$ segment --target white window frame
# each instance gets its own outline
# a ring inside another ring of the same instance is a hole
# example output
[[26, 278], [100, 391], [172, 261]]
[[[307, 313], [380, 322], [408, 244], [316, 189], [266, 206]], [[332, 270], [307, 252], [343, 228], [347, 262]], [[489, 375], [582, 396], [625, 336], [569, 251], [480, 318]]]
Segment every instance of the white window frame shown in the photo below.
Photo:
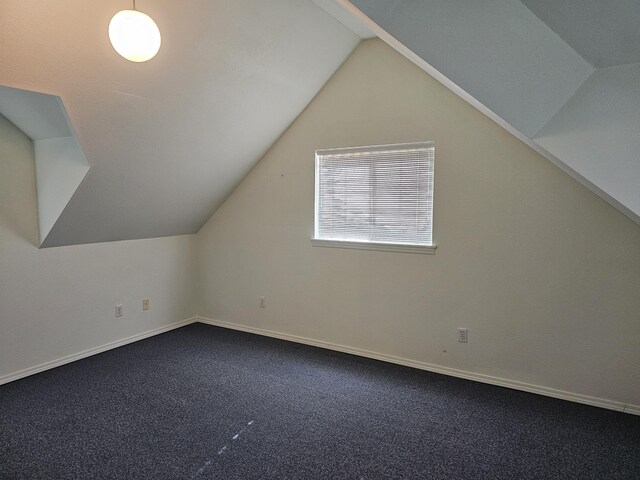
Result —
[[[435, 254], [436, 246], [432, 239], [432, 245], [401, 243], [389, 243], [354, 240], [342, 240], [317, 238], [318, 226], [318, 218], [319, 178], [318, 172], [320, 156], [341, 153], [372, 152], [380, 152], [397, 149], [434, 148], [434, 142], [414, 142], [408, 143], [354, 147], [323, 149], [315, 150], [315, 170], [314, 209], [314, 235], [311, 241], [311, 245], [319, 247], [326, 247], [369, 250], [425, 254]], [[432, 238], [433, 236], [433, 210], [431, 213], [431, 219]], [[431, 197], [431, 203], [433, 206], [433, 200]], [[431, 190], [433, 193], [433, 184]]]

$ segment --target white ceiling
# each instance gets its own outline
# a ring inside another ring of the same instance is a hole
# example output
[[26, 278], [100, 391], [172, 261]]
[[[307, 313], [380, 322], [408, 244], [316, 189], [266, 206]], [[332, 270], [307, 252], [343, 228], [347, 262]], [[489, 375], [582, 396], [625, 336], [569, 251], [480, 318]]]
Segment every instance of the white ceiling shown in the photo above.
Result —
[[193, 0], [188, 2], [168, 0], [138, 0], [137, 7], [154, 18], [162, 33], [162, 47], [157, 57], [144, 64], [133, 64], [119, 57], [109, 44], [107, 29], [110, 18], [120, 9], [129, 8], [129, 2], [112, 0], [42, 2], [38, 0], [3, 0], [0, 9], [0, 84], [61, 96], [91, 168], [50, 232], [44, 246], [49, 246], [194, 233], [200, 228], [270, 146], [304, 108], [358, 43], [359, 37], [309, 0]]
[[370, 28], [357, 18], [352, 15], [349, 11], [345, 9], [345, 5], [340, 3], [338, 0], [313, 0], [315, 4], [325, 11], [356, 34], [363, 39], [374, 38], [376, 36]]
[[[155, 18], [164, 37], [159, 56], [144, 64], [133, 64], [119, 57], [108, 43], [107, 26], [114, 12], [131, 6], [128, 0], [62, 0], [54, 3], [37, 0], [1, 0], [0, 11], [0, 85], [46, 93], [61, 97], [91, 168], [53, 226], [43, 246], [51, 246], [180, 234], [196, 232], [320, 89], [359, 41], [372, 35], [371, 25], [353, 16], [354, 7], [346, 0], [191, 0], [187, 2], [139, 0], [137, 7]], [[445, 0], [421, 1], [353, 0], [360, 7], [367, 5], [388, 13], [381, 23], [453, 81], [455, 89], [463, 88], [530, 138], [593, 69], [575, 53], [597, 68], [640, 61], [640, 1], [620, 0], [613, 3], [590, 0], [497, 0], [481, 5], [470, 1], [456, 6]], [[45, 138], [51, 126], [44, 117], [41, 126], [23, 126], [28, 136]], [[437, 14], [453, 13], [450, 19], [439, 23]], [[427, 9], [431, 14], [411, 14], [412, 9]], [[483, 74], [499, 77], [482, 84]], [[459, 55], [480, 48], [478, 55]], [[526, 43], [523, 49], [512, 48], [514, 44]], [[16, 106], [0, 104], [0, 111]], [[444, 48], [438, 58], [438, 45]]]
[[59, 97], [0, 86], [0, 113], [33, 140], [38, 140], [72, 136], [72, 134], [65, 116], [62, 111]]
[[443, 75], [525, 135], [531, 137], [545, 125], [563, 103], [567, 101], [595, 69], [590, 65], [517, 0], [494, 0], [488, 1], [466, 0], [402, 0], [395, 2], [384, 0], [352, 0], [367, 16]]
[[[597, 2], [589, 0], [492, 0], [480, 2], [473, 0], [335, 0], [389, 44], [463, 98], [640, 225], [640, 164], [637, 153], [638, 149], [640, 90], [638, 86], [640, 63], [610, 66], [618, 62], [638, 62], [640, 39], [640, 1]], [[526, 5], [541, 12], [538, 17]]]
[[544, 22], [579, 54], [596, 68], [600, 68], [635, 63], [640, 63], [640, 0], [521, 0], [523, 4]]
[[40, 245], [42, 245], [52, 228], [89, 169], [89, 165], [79, 144], [60, 98], [56, 96], [8, 87], [0, 86], [0, 113], [21, 130], [33, 141], [34, 149]]

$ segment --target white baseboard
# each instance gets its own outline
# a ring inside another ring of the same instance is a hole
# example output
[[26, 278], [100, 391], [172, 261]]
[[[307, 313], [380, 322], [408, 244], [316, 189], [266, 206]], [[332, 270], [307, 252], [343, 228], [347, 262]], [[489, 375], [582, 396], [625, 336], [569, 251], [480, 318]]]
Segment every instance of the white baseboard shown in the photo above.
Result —
[[9, 374], [0, 377], [0, 385], [7, 383], [72, 362], [84, 358], [137, 341], [169, 331], [198, 321], [198, 317], [194, 317], [144, 332], [119, 340], [50, 361]]
[[216, 320], [206, 317], [198, 316], [196, 321], [211, 325], [280, 339], [355, 355], [451, 376], [542, 395], [550, 397], [632, 414], [640, 415], [640, 406], [626, 404], [622, 402], [584, 395], [497, 377], [466, 371], [374, 352], [357, 348], [282, 333], [263, 329]]
[[633, 405], [611, 400], [588, 396], [496, 377], [451, 368], [374, 352], [366, 350], [258, 328], [220, 321], [200, 316], [197, 316], [168, 325], [137, 334], [132, 336], [31, 367], [0, 377], [0, 385], [4, 384], [109, 350], [197, 322], [221, 327], [318, 347], [433, 372], [499, 386], [547, 396], [636, 415], [640, 415], [640, 405]]
[[640, 405], [635, 405], [627, 404], [624, 409], [623, 412], [635, 415], [640, 415]]

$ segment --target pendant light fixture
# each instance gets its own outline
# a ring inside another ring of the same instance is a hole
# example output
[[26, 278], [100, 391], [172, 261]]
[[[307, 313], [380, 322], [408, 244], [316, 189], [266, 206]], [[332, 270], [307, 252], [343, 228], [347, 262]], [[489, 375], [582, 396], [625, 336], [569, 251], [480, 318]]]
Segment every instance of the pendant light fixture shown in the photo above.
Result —
[[133, 62], [144, 62], [149, 60], [157, 54], [161, 44], [161, 37], [160, 32], [155, 22], [147, 15], [141, 12], [136, 9], [135, 0], [133, 0], [133, 9], [120, 11], [114, 15], [109, 24], [109, 37], [112, 45], [116, 52], [126, 59]]

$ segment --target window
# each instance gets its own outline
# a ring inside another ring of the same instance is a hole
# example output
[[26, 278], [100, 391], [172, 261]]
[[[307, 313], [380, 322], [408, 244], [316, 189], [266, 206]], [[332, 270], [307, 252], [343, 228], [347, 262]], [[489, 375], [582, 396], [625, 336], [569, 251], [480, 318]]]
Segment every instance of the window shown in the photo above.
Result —
[[432, 142], [320, 150], [316, 150], [315, 193], [315, 228], [313, 245], [338, 247], [401, 251], [421, 253], [433, 253], [432, 233], [433, 192], [435, 147]]

